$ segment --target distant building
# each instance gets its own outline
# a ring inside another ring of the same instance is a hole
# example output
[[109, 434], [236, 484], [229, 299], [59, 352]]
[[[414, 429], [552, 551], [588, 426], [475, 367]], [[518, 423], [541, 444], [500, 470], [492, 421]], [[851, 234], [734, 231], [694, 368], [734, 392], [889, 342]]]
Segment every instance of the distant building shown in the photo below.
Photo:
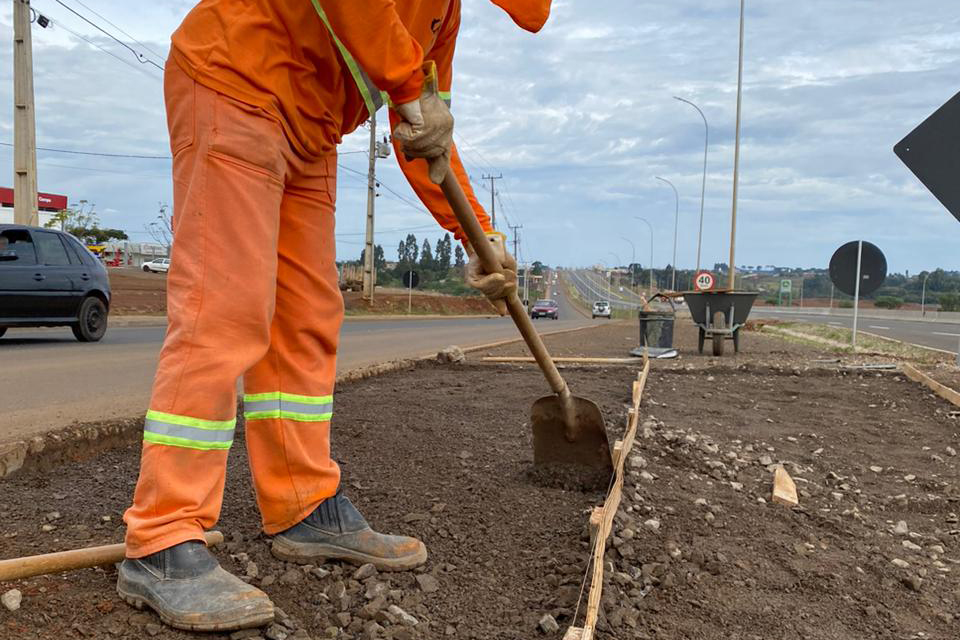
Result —
[[[68, 206], [68, 197], [64, 195], [53, 194], [40, 192], [38, 196], [38, 209], [39, 225], [43, 226], [50, 222], [54, 215]], [[10, 188], [0, 187], [0, 224], [12, 224], [14, 220], [14, 190]]]

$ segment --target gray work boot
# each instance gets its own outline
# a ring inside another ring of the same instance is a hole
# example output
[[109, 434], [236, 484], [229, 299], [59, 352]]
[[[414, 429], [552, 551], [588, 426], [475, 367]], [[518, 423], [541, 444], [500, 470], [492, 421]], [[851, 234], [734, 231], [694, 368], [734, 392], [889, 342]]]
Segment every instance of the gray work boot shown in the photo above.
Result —
[[272, 553], [282, 560], [300, 563], [314, 563], [329, 559], [341, 559], [356, 564], [372, 563], [380, 570], [394, 571], [411, 569], [423, 564], [427, 558], [426, 548], [422, 542], [413, 537], [385, 535], [373, 531], [349, 499], [338, 490], [336, 495], [324, 501], [300, 523], [276, 535], [273, 540]]
[[120, 598], [140, 610], [146, 605], [154, 610], [165, 624], [178, 629], [197, 631], [226, 631], [266, 625], [274, 620], [274, 606], [266, 594], [222, 569], [214, 557], [201, 541], [188, 541], [142, 558], [124, 560], [120, 567], [117, 588]]

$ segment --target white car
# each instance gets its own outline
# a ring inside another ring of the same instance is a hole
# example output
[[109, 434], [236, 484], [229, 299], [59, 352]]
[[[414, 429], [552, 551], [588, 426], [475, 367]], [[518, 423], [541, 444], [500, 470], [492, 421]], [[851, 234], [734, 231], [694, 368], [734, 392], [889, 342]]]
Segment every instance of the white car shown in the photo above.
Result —
[[142, 268], [143, 272], [165, 273], [169, 271], [170, 260], [167, 258], [159, 258], [143, 263]]
[[610, 302], [605, 301], [598, 301], [593, 304], [592, 311], [592, 318], [603, 317], [610, 319], [612, 315]]

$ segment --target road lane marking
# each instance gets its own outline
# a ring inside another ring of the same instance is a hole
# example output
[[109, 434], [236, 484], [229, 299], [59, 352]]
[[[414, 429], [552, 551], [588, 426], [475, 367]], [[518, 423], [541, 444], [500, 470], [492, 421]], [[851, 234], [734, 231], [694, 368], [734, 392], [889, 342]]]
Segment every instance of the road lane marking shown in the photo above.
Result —
[[888, 327], [872, 325], [868, 325], [869, 328], [875, 329], [886, 330], [890, 330], [890, 328]]
[[954, 337], [960, 337], [960, 334], [956, 333], [940, 332], [931, 332], [935, 335]]
[[838, 326], [843, 326], [842, 323], [838, 322], [829, 322], [826, 324]]

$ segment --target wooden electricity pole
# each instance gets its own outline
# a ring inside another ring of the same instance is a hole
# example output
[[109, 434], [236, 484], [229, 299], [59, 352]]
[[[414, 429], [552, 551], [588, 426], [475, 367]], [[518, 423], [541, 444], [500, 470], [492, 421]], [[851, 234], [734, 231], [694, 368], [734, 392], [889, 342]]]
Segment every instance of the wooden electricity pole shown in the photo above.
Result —
[[482, 179], [490, 181], [491, 201], [491, 225], [494, 230], [496, 230], [496, 219], [495, 190], [495, 181], [503, 178], [502, 173], [496, 176], [490, 175], [483, 175]]
[[15, 224], [39, 225], [38, 213], [36, 145], [31, 29], [31, 8], [28, 0], [13, 0], [14, 24], [14, 219]]
[[377, 156], [376, 125], [376, 116], [374, 112], [369, 119], [370, 129], [369, 160], [368, 169], [368, 184], [365, 245], [362, 286], [362, 298], [372, 303], [374, 296], [375, 278], [376, 274], [375, 269], [374, 218], [376, 191], [375, 163]]

